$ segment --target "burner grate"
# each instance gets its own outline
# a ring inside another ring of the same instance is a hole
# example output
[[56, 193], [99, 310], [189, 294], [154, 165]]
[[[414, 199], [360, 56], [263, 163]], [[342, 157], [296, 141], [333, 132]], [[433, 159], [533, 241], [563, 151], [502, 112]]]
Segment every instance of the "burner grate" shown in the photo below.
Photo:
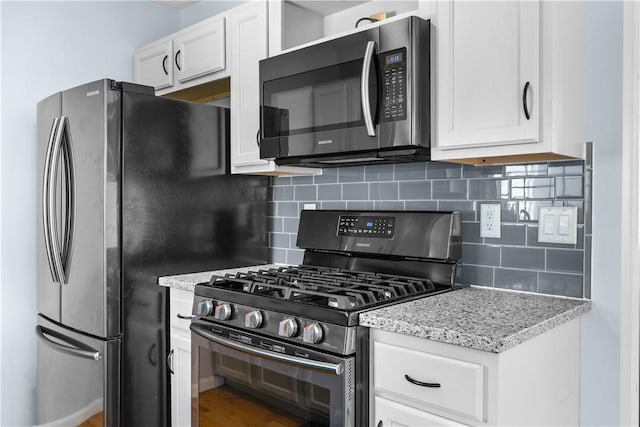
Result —
[[429, 279], [324, 267], [301, 265], [296, 267], [280, 267], [212, 277], [210, 286], [300, 303], [344, 309], [364, 308], [386, 301], [391, 301], [437, 290]]

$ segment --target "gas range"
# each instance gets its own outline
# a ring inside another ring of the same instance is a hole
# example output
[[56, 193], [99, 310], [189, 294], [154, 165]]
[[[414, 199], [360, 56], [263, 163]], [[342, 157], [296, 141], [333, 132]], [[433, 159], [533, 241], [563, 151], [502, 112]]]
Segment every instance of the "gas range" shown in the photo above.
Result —
[[228, 336], [227, 327], [241, 332], [252, 333], [317, 350], [343, 355], [353, 354], [356, 350], [356, 330], [359, 314], [365, 311], [451, 290], [454, 283], [456, 264], [460, 257], [460, 214], [455, 212], [331, 211], [303, 211], [301, 215], [297, 245], [305, 250], [303, 264], [296, 266], [286, 266], [212, 277], [210, 281], [196, 286], [193, 311], [198, 320], [220, 325]]

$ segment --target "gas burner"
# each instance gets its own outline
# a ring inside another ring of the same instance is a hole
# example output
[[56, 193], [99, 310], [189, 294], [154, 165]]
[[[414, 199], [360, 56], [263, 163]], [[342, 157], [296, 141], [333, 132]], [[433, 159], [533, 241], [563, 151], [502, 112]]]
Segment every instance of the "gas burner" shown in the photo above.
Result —
[[413, 277], [307, 265], [301, 265], [258, 270], [212, 277], [209, 286], [299, 303], [347, 310], [364, 308], [384, 302], [388, 302], [437, 290], [429, 279]]

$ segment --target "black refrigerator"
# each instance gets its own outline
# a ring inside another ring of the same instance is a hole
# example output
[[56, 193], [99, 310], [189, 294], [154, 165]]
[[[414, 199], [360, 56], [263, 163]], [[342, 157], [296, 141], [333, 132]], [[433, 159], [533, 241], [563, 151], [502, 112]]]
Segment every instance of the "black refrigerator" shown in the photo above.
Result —
[[56, 93], [37, 104], [38, 169], [37, 276], [37, 358], [36, 423], [51, 425], [164, 426], [170, 423], [169, 373], [167, 363], [169, 348], [168, 323], [168, 290], [156, 284], [159, 276], [267, 263], [267, 228], [269, 181], [266, 177], [229, 174], [229, 109], [180, 101], [154, 96], [153, 88], [105, 79]]

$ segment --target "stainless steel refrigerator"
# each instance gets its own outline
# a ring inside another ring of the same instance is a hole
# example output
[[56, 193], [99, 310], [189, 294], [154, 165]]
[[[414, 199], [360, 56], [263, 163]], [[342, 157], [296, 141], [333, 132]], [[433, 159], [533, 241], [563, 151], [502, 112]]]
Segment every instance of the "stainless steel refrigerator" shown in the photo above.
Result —
[[267, 177], [229, 175], [229, 113], [228, 109], [156, 97], [152, 88], [105, 79], [57, 93], [38, 103], [38, 212], [37, 235], [38, 292], [36, 424], [77, 425], [165, 426], [169, 424], [168, 319], [168, 290], [157, 285], [158, 276], [265, 263], [267, 259], [267, 202], [270, 197]]

